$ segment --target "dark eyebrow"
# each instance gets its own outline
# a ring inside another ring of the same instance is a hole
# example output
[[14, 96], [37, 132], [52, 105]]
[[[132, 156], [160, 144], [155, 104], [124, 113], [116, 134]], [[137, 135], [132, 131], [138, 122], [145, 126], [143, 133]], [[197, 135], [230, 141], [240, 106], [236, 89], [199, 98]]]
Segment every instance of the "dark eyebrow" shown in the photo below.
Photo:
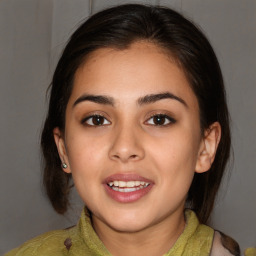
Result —
[[109, 105], [114, 106], [114, 100], [113, 98], [108, 96], [96, 95], [85, 94], [81, 96], [74, 102], [73, 107], [74, 107], [78, 104], [85, 101], [90, 101], [96, 103], [105, 105]]
[[153, 103], [160, 100], [165, 99], [172, 99], [176, 100], [181, 103], [185, 106], [188, 107], [187, 103], [181, 98], [169, 92], [163, 92], [165, 93], [153, 94], [147, 95], [140, 98], [139, 97], [138, 104], [141, 105]]

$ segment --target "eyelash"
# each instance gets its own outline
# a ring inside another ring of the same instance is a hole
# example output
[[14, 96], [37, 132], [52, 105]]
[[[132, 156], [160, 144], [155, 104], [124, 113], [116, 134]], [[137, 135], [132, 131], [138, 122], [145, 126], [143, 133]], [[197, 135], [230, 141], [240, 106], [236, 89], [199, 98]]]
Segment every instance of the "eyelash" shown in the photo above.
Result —
[[[112, 123], [102, 115], [96, 114], [94, 115], [92, 115], [87, 117], [83, 119], [82, 119], [81, 123], [88, 126], [93, 127], [101, 126], [105, 125], [109, 125]], [[96, 124], [92, 122], [94, 121], [98, 121], [100, 120], [104, 122], [101, 124]], [[97, 118], [97, 120], [93, 120], [93, 118]], [[106, 121], [107, 123], [107, 124], [105, 123]], [[90, 124], [89, 122], [90, 120]]]
[[[173, 118], [165, 114], [155, 114], [145, 121], [145, 125], [146, 124], [154, 126], [168, 126], [168, 125], [176, 123], [176, 120]], [[103, 116], [104, 115], [95, 114], [82, 119], [81, 124], [92, 127], [103, 126], [110, 125], [111, 123], [108, 119]], [[164, 121], [163, 123], [156, 123], [158, 121]], [[151, 123], [148, 121], [152, 120], [153, 122]], [[94, 121], [93, 118], [96, 118]], [[103, 123], [101, 122], [99, 121], [103, 121]], [[98, 125], [97, 123], [98, 121]], [[154, 121], [155, 123], [153, 123]], [[157, 119], [158, 117], [158, 120]]]
[[[146, 123], [150, 124], [149, 125], [162, 127], [164, 126], [168, 126], [172, 124], [176, 123], [176, 120], [173, 118], [165, 114], [155, 114], [150, 117], [150, 118], [146, 120]], [[158, 118], [163, 119], [160, 121], [164, 121], [164, 123], [156, 124], [157, 123], [149, 123], [150, 119], [151, 120], [154, 122], [154, 121], [158, 121], [155, 119]]]

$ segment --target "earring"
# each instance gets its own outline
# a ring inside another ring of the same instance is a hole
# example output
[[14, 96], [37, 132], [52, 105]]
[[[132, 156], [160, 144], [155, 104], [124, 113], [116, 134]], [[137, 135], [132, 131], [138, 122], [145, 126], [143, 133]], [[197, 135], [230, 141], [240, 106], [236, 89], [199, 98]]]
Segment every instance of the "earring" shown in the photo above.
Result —
[[66, 169], [68, 167], [67, 164], [63, 162], [62, 164], [61, 164], [63, 169]]

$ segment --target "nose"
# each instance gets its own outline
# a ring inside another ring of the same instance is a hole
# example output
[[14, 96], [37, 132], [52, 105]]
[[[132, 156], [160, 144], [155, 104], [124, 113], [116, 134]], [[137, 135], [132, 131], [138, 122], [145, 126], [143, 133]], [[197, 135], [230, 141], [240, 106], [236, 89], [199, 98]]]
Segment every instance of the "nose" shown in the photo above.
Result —
[[140, 133], [136, 128], [135, 126], [131, 126], [125, 127], [123, 126], [113, 131], [113, 137], [111, 146], [109, 152], [109, 156], [112, 160], [119, 161], [125, 163], [131, 161], [137, 161], [143, 159], [145, 155], [145, 151], [144, 150], [142, 137]]

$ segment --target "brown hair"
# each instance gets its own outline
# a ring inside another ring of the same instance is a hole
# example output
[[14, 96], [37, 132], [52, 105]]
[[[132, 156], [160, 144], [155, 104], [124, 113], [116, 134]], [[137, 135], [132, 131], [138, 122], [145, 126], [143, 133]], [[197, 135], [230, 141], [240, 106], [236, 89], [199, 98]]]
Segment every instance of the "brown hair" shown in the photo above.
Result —
[[131, 4], [114, 7], [100, 12], [88, 19], [74, 32], [62, 54], [55, 71], [51, 85], [51, 90], [48, 114], [44, 126], [41, 139], [42, 151], [45, 159], [44, 174], [44, 184], [49, 198], [55, 210], [61, 214], [67, 210], [71, 176], [62, 171], [61, 164], [53, 136], [53, 128], [58, 127], [64, 131], [66, 105], [72, 92], [73, 80], [76, 71], [88, 55], [99, 48], [108, 47], [119, 49], [124, 49], [130, 46], [134, 41], [147, 40], [166, 50], [174, 57], [183, 69], [199, 103], [200, 113], [200, 120], [202, 132], [214, 122], [218, 121], [222, 129], [222, 135], [215, 159], [209, 171], [204, 173], [195, 175], [187, 197], [187, 205], [196, 212], [200, 221], [206, 223], [212, 210], [214, 203], [230, 152], [230, 139], [229, 116], [226, 101], [225, 90], [222, 76], [218, 61], [212, 48], [205, 36], [194, 24], [186, 19], [180, 14], [168, 8], [162, 7]]

